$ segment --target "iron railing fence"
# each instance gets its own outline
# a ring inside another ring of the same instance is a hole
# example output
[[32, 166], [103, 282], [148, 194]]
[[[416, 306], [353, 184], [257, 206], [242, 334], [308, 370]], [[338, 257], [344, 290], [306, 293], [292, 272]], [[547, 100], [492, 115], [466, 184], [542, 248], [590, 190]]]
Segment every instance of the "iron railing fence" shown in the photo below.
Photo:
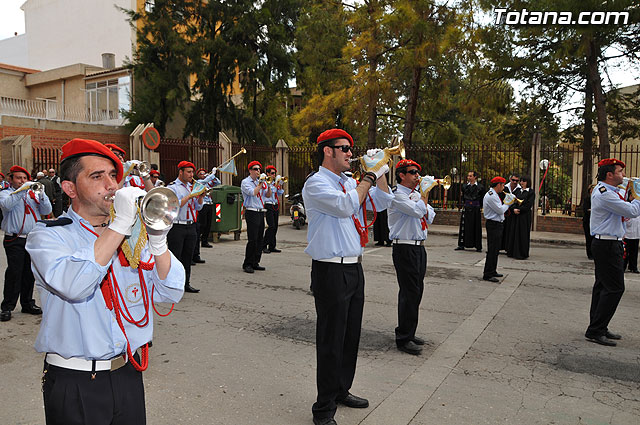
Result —
[[221, 152], [222, 148], [217, 141], [202, 140], [194, 138], [180, 139], [175, 139], [163, 138], [157, 150], [160, 156], [160, 161], [159, 168], [164, 177], [167, 184], [176, 179], [178, 172], [178, 162], [185, 160], [192, 162], [197, 168], [203, 168], [208, 171], [215, 166], [220, 165]]

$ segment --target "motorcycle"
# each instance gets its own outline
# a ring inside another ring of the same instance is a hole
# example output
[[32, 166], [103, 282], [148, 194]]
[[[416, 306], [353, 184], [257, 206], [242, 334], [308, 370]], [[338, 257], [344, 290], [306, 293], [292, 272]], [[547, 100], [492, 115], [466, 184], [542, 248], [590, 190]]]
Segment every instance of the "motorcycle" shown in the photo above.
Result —
[[292, 204], [290, 208], [290, 212], [292, 223], [295, 228], [299, 230], [304, 225], [306, 221], [306, 217], [304, 205], [303, 200], [301, 193], [297, 193], [289, 197], [287, 194], [286, 196]]

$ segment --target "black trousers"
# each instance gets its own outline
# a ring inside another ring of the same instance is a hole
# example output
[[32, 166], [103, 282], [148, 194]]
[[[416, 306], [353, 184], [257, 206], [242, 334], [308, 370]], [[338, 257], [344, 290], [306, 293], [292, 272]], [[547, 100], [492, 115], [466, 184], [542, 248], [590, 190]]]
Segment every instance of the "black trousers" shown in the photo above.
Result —
[[333, 417], [336, 410], [336, 400], [345, 397], [351, 388], [355, 374], [362, 321], [364, 302], [364, 276], [361, 264], [339, 264], [314, 261], [312, 263], [311, 278], [317, 316], [316, 337], [317, 369], [317, 399], [312, 408], [313, 416], [317, 418]]
[[466, 248], [475, 248], [478, 250], [482, 250], [482, 229], [481, 212], [480, 207], [465, 206], [461, 214], [458, 239], [458, 246]]
[[264, 226], [265, 228], [264, 216], [264, 212], [260, 212], [247, 210], [245, 212], [245, 219], [247, 226], [247, 235], [248, 239], [245, 251], [245, 256], [243, 264], [243, 267], [248, 266], [258, 266], [261, 259], [263, 246]]
[[427, 260], [427, 255], [424, 247], [420, 246], [401, 244], [394, 244], [392, 250], [392, 257], [394, 266], [396, 270], [397, 279], [399, 287], [398, 300], [398, 326], [395, 330], [396, 344], [399, 346], [403, 345], [414, 338], [418, 323], [419, 308], [424, 289], [424, 277], [426, 272]]
[[265, 204], [266, 211], [265, 215], [267, 227], [264, 234], [263, 248], [267, 248], [271, 250], [276, 249], [276, 234], [278, 229], [278, 225], [279, 211], [278, 206], [274, 204]]
[[45, 360], [44, 365], [42, 384], [46, 423], [48, 425], [115, 425], [146, 424], [145, 399], [142, 373], [135, 370], [130, 362], [115, 371], [96, 371], [95, 379], [91, 379], [92, 372], [73, 370], [50, 365]]
[[196, 224], [192, 224], [174, 224], [167, 236], [167, 244], [169, 249], [182, 264], [184, 267], [186, 276], [185, 285], [190, 285], [191, 262], [194, 250], [197, 243]]
[[26, 238], [18, 238], [5, 236], [3, 242], [8, 264], [5, 274], [4, 290], [3, 293], [4, 298], [0, 307], [2, 311], [11, 311], [15, 308], [19, 297], [22, 308], [27, 308], [36, 303], [33, 298], [34, 278], [31, 268], [31, 262], [30, 257], [25, 248], [26, 242]]
[[195, 224], [196, 234], [196, 242], [194, 246], [192, 257], [194, 260], [199, 259], [200, 259], [200, 242], [199, 244], [200, 237], [201, 227], [199, 219], [200, 219], [199, 214], [198, 215], [198, 219]]
[[590, 233], [590, 223], [587, 221], [583, 221], [583, 228], [585, 237], [587, 258], [591, 258], [593, 257], [591, 249], [591, 245], [592, 243], [593, 237]]
[[497, 272], [498, 254], [502, 243], [503, 223], [492, 220], [486, 220], [487, 242], [487, 251], [484, 270], [483, 274], [483, 278], [489, 278], [494, 276]]
[[211, 229], [212, 220], [213, 212], [213, 204], [204, 204], [202, 208], [198, 214], [198, 222], [200, 226], [199, 237], [199, 241], [203, 244], [207, 243]]
[[624, 291], [623, 246], [621, 241], [603, 240], [593, 238], [592, 244], [592, 250], [595, 266], [595, 283], [592, 292], [592, 297], [590, 311], [590, 323], [585, 334], [588, 337], [596, 337], [604, 335], [608, 329], [608, 325], [616, 310]]
[[624, 239], [626, 246], [627, 255], [625, 259], [624, 258], [623, 270], [627, 270], [627, 265], [630, 271], [637, 271], [638, 269], [637, 261], [638, 257], [638, 248], [640, 240], [638, 239]]

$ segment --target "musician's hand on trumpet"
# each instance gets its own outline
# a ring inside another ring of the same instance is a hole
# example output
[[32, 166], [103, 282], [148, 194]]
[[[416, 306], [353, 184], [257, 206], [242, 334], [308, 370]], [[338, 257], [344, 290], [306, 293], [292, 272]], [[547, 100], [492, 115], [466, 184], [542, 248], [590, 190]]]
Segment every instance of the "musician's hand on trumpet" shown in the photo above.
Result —
[[131, 235], [132, 228], [136, 221], [138, 208], [138, 198], [146, 196], [146, 192], [139, 188], [131, 186], [117, 190], [113, 199], [113, 205], [115, 216], [108, 228], [120, 234], [127, 236]]

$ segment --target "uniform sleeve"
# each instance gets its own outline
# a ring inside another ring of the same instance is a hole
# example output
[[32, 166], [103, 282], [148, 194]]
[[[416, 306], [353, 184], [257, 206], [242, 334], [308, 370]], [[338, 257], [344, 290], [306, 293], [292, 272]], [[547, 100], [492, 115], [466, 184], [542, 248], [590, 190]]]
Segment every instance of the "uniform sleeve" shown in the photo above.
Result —
[[241, 190], [244, 197], [255, 196], [253, 192], [255, 188], [255, 186], [251, 183], [250, 179], [246, 179], [242, 181], [241, 186]]
[[72, 249], [54, 229], [46, 227], [40, 223], [28, 236], [25, 248], [31, 257], [31, 267], [37, 281], [42, 283], [48, 290], [69, 301], [81, 301], [93, 295], [107, 272], [111, 261], [106, 266], [102, 266], [95, 262], [94, 244], [91, 243], [76, 250]]
[[357, 213], [360, 205], [358, 195], [355, 188], [349, 190], [345, 193], [339, 190], [330, 187], [329, 182], [322, 179], [317, 178], [307, 180], [302, 193], [305, 206], [308, 209], [315, 209], [324, 214], [335, 217], [342, 218], [349, 217]]
[[428, 208], [427, 208], [422, 200], [416, 202], [410, 199], [406, 194], [396, 191], [393, 199], [391, 202], [390, 208], [397, 210], [402, 213], [411, 217], [418, 218], [422, 218], [428, 212]]
[[605, 209], [618, 215], [629, 218], [632, 218], [640, 216], [640, 200], [635, 199], [630, 203], [623, 200], [615, 193], [612, 191], [608, 190], [599, 194], [600, 200], [600, 206]]
[[12, 210], [22, 203], [23, 199], [24, 193], [13, 196], [10, 195], [14, 191], [4, 190], [0, 192], [0, 208], [5, 211], [10, 211]]
[[435, 211], [432, 206], [427, 204], [427, 211], [428, 211], [426, 220], [428, 224], [432, 224], [434, 220], [436, 215]]
[[51, 213], [52, 211], [52, 206], [51, 202], [49, 198], [45, 193], [43, 196], [39, 197], [38, 212], [39, 210], [40, 215], [46, 215]]
[[499, 214], [503, 214], [509, 209], [509, 205], [503, 204], [499, 197], [495, 196], [489, 196], [484, 198], [484, 208], [489, 209]]
[[[371, 196], [375, 205], [377, 211], [382, 211], [387, 209], [391, 204], [394, 198], [393, 192], [389, 188], [387, 193], [377, 187], [373, 187], [369, 189], [369, 193]], [[372, 210], [370, 203], [367, 203], [367, 209]]]
[[180, 301], [184, 293], [185, 275], [185, 271], [183, 266], [171, 252], [171, 264], [169, 272], [166, 278], [162, 281], [158, 276], [156, 267], [153, 268], [152, 275], [152, 280], [154, 284], [154, 302], [169, 302], [174, 303]]

